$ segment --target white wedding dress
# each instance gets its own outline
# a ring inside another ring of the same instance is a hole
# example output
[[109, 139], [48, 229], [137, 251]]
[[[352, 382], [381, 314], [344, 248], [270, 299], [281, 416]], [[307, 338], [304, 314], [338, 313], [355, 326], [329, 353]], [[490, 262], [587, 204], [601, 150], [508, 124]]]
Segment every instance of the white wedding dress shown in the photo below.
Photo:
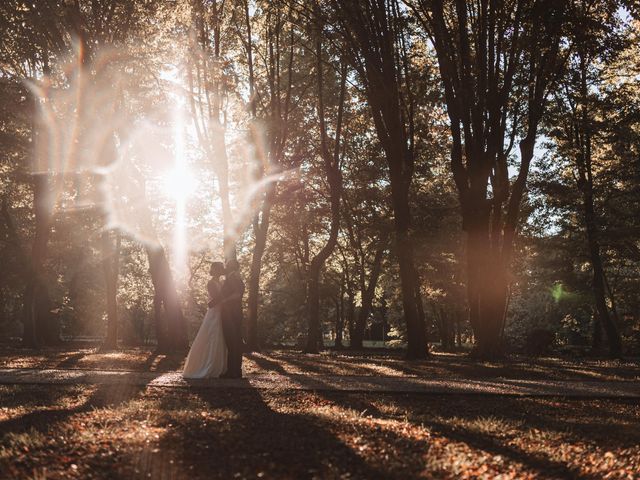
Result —
[[[221, 319], [221, 313], [219, 305], [214, 307], [208, 308], [201, 326], [188, 354], [183, 372], [183, 377], [187, 379], [197, 379], [218, 377], [227, 371], [227, 347], [224, 338]], [[210, 292], [213, 287], [219, 291], [219, 285], [216, 281], [215, 285], [208, 285]]]

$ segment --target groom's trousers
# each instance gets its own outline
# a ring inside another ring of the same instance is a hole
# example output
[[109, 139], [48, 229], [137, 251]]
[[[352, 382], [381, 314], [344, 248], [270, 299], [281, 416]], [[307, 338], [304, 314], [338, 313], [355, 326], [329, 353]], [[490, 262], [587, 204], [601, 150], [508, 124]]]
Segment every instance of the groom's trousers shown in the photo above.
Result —
[[237, 271], [227, 274], [221, 289], [222, 295], [224, 299], [222, 310], [222, 321], [225, 339], [228, 349], [228, 359], [227, 372], [229, 376], [238, 377], [242, 375], [242, 370], [241, 366], [242, 360], [242, 321], [243, 317], [242, 298], [244, 291], [244, 284]]
[[231, 312], [227, 315], [223, 315], [222, 323], [223, 327], [223, 331], [228, 350], [227, 369], [227, 374], [234, 376], [242, 376], [242, 370], [241, 366], [242, 360], [242, 341], [241, 322], [242, 318], [235, 315]]

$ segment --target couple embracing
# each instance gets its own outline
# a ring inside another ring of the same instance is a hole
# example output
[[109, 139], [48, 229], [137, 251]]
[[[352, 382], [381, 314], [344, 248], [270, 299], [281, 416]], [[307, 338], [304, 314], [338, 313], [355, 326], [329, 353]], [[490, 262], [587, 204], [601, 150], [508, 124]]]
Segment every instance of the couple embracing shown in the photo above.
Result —
[[226, 266], [221, 262], [212, 262], [210, 269], [211, 278], [207, 285], [209, 299], [207, 312], [187, 357], [183, 373], [183, 378], [192, 379], [218, 377], [223, 378], [242, 378], [242, 352], [243, 348], [242, 333], [242, 298], [245, 288], [239, 272], [239, 263], [235, 260], [228, 260]]

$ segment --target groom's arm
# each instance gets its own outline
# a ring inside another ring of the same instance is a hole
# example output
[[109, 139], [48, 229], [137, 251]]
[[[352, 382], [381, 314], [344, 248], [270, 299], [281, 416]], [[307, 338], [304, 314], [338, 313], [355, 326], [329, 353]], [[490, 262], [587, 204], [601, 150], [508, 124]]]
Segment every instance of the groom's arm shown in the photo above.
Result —
[[222, 291], [222, 303], [229, 304], [227, 303], [237, 301], [235, 302], [241, 303], [244, 292], [245, 287], [243, 281], [238, 277], [233, 278], [227, 280], [223, 286]]
[[215, 288], [215, 287], [212, 283], [208, 283], [207, 287], [209, 295], [208, 308], [212, 308], [220, 304], [222, 300], [222, 296], [219, 288]]

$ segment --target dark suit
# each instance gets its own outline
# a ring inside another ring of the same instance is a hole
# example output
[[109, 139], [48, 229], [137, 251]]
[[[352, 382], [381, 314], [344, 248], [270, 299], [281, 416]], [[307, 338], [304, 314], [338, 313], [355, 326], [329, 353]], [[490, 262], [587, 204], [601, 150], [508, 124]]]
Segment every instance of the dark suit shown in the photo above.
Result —
[[243, 316], [242, 303], [242, 298], [245, 287], [243, 282], [238, 272], [231, 272], [226, 278], [221, 288], [222, 304], [222, 323], [225, 340], [228, 350], [227, 374], [231, 376], [242, 376], [242, 320]]

